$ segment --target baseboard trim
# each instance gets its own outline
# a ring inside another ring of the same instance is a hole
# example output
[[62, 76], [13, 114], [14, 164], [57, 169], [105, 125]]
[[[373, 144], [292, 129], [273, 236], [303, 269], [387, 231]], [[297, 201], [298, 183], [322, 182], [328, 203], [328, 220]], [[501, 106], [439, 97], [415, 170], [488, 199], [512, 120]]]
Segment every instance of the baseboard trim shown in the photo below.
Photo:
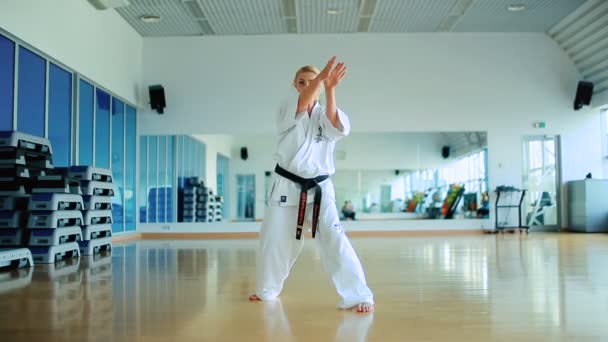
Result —
[[142, 233], [132, 233], [134, 234], [129, 234], [114, 236], [112, 238], [112, 243], [124, 243], [129, 242], [142, 240]]

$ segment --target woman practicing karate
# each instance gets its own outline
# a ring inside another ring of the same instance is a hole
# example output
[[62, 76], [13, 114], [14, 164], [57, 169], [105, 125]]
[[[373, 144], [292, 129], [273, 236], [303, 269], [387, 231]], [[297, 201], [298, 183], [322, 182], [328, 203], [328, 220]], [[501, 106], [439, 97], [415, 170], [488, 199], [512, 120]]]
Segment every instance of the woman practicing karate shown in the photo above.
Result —
[[[336, 141], [350, 134], [350, 124], [348, 116], [336, 106], [335, 89], [346, 74], [346, 66], [342, 63], [335, 64], [337, 57], [333, 57], [321, 72], [313, 66], [304, 66], [297, 71], [293, 82], [296, 91], [282, 104], [277, 117], [278, 139], [274, 181], [261, 230], [257, 261], [257, 292], [250, 296], [249, 300], [273, 300], [280, 294], [290, 270], [303, 246], [302, 230], [311, 222], [312, 236], [318, 243], [322, 262], [334, 285], [341, 300], [337, 307], [345, 309], [355, 309], [359, 312], [373, 312], [373, 294], [366, 284], [365, 275], [358, 257], [340, 224], [333, 183], [329, 177], [335, 173], [333, 154]], [[319, 105], [318, 100], [322, 85], [325, 90], [326, 106]]]

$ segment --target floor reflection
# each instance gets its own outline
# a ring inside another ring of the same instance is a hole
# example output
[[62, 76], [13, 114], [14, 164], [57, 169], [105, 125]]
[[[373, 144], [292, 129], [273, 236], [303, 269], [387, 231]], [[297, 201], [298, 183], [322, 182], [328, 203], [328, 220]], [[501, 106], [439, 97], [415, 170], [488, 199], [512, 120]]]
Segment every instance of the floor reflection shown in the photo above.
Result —
[[603, 323], [608, 314], [608, 235], [537, 234], [515, 235], [352, 239], [353, 243], [364, 265], [368, 282], [376, 296], [376, 312], [367, 316], [336, 309], [337, 297], [323, 269], [313, 240], [307, 242], [279, 300], [252, 304], [245, 299], [255, 287], [255, 260], [257, 241], [247, 240], [221, 241], [145, 241], [116, 245], [112, 253], [0, 273], [0, 335], [3, 341], [28, 341], [42, 338], [46, 341], [173, 341], [242, 341], [402, 341], [405, 335], [410, 340], [481, 340], [512, 339], [537, 340], [608, 340], [608, 326]]

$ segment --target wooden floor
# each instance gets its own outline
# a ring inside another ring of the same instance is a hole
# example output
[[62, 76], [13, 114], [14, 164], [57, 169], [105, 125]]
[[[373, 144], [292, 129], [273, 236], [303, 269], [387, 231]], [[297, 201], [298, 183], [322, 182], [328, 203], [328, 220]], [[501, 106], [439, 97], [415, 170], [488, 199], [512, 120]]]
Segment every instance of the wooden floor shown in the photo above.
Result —
[[484, 235], [433, 237], [353, 238], [353, 243], [363, 262], [370, 286], [376, 295], [376, 313], [365, 315], [336, 310], [337, 297], [321, 266], [314, 242], [308, 241], [279, 301], [251, 303], [245, 300], [255, 287], [255, 240], [206, 241], [140, 241], [116, 245], [112, 255], [95, 260], [85, 256], [77, 262], [50, 267], [37, 267], [30, 271], [0, 274], [0, 341], [366, 341], [608, 341], [608, 235], [539, 234], [528, 235]]

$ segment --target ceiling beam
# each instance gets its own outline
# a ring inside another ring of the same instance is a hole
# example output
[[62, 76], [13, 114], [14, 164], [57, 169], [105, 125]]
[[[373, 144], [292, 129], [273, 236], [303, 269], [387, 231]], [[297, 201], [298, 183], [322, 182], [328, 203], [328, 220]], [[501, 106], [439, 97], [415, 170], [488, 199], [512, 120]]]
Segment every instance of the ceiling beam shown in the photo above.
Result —
[[357, 32], [369, 32], [370, 27], [372, 18], [375, 12], [377, 5], [377, 0], [361, 0], [359, 10], [359, 19], [357, 27]]
[[442, 21], [437, 28], [435, 32], [452, 32], [461, 19], [477, 0], [458, 0], [454, 5], [446, 17]]

